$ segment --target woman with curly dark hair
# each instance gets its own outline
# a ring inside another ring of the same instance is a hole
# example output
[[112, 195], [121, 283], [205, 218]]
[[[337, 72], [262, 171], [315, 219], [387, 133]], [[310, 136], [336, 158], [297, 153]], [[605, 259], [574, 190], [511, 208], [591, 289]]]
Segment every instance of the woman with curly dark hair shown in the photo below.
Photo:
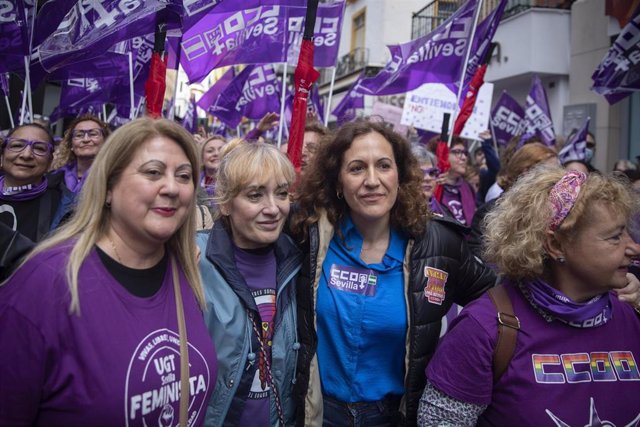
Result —
[[432, 218], [422, 191], [422, 175], [408, 142], [383, 124], [366, 121], [357, 121], [341, 127], [330, 140], [322, 144], [298, 192], [298, 209], [291, 219], [292, 232], [302, 244], [306, 257], [298, 286], [298, 322], [301, 347], [296, 385], [300, 400], [299, 422], [305, 425], [396, 425], [400, 422], [415, 424], [418, 401], [425, 381], [422, 372], [435, 347], [441, 328], [440, 321], [453, 303], [465, 304], [480, 295], [496, 281], [493, 273], [470, 255], [457, 224], [452, 221]]

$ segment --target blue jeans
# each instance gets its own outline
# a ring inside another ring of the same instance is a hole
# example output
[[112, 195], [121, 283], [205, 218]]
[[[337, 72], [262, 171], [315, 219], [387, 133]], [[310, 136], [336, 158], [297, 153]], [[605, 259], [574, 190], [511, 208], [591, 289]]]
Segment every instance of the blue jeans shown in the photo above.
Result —
[[323, 427], [393, 427], [398, 425], [400, 421], [399, 407], [401, 396], [389, 396], [382, 400], [370, 402], [362, 402], [348, 403], [342, 402], [330, 397], [323, 395]]

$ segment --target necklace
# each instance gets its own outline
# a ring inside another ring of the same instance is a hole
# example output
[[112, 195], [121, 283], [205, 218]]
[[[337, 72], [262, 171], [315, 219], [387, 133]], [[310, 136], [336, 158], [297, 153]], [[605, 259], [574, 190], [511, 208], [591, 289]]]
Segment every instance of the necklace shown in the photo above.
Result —
[[122, 264], [122, 260], [121, 259], [114, 243], [110, 236], [108, 236], [108, 239], [117, 259], [120, 264]]

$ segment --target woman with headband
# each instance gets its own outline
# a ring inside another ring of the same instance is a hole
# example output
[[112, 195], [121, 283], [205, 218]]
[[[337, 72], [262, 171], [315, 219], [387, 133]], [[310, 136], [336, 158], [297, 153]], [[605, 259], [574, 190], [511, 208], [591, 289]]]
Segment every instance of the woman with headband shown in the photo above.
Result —
[[638, 247], [628, 235], [627, 225], [635, 207], [633, 197], [626, 185], [612, 177], [558, 169], [537, 168], [517, 181], [487, 216], [486, 259], [496, 264], [503, 276], [503, 284], [467, 306], [452, 325], [426, 370], [428, 382], [421, 400], [418, 421], [421, 426], [444, 425], [472, 426], [501, 425], [635, 425], [640, 419], [637, 397], [640, 392], [640, 372], [636, 361], [640, 359], [640, 318], [632, 306], [619, 301], [616, 292], [635, 279], [627, 270], [632, 258], [639, 254]]

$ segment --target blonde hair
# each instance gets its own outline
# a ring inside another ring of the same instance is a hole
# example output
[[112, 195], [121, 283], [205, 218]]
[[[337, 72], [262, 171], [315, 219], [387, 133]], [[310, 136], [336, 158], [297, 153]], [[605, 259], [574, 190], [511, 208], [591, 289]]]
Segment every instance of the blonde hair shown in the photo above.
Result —
[[[499, 271], [509, 278], [516, 280], [525, 280], [535, 278], [544, 272], [547, 257], [544, 244], [551, 217], [551, 211], [549, 203], [549, 191], [567, 173], [563, 168], [540, 165], [522, 176], [497, 202], [495, 206], [485, 217], [485, 259], [497, 265]], [[628, 219], [637, 208], [628, 184], [618, 177], [591, 173], [581, 188], [575, 203], [568, 215], [555, 232], [559, 239], [573, 240], [591, 221], [591, 209], [596, 202], [606, 203], [608, 209], [617, 214], [622, 214]]]
[[[254, 179], [264, 181], [273, 177], [285, 179], [290, 186], [295, 180], [295, 171], [289, 159], [274, 146], [263, 143], [248, 143], [242, 140], [233, 140], [224, 147], [225, 151], [218, 170], [214, 200], [218, 206], [226, 204], [234, 198]], [[221, 217], [219, 210], [216, 214], [216, 219]]]
[[[77, 210], [70, 220], [53, 235], [39, 244], [23, 263], [37, 254], [65, 242], [71, 241], [72, 248], [66, 267], [66, 275], [71, 297], [70, 312], [80, 314], [78, 286], [79, 270], [97, 241], [107, 232], [110, 221], [111, 211], [105, 204], [108, 192], [118, 181], [123, 171], [129, 165], [137, 150], [146, 142], [155, 137], [165, 137], [174, 141], [181, 147], [192, 166], [192, 181], [195, 191], [198, 182], [199, 158], [193, 138], [186, 130], [176, 123], [162, 119], [141, 118], [128, 123], [115, 131], [97, 155], [79, 197]], [[166, 243], [167, 250], [176, 257], [200, 305], [204, 308], [204, 297], [200, 273], [197, 265], [195, 237], [195, 192], [188, 210], [185, 222]]]

